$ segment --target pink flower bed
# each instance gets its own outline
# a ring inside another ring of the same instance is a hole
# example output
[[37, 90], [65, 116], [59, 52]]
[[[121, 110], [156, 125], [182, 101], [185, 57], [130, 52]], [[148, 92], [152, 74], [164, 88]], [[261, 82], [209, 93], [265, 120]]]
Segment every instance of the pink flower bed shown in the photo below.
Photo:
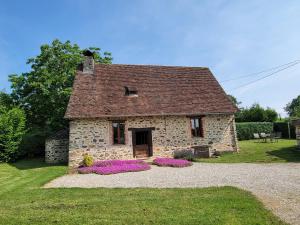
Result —
[[150, 169], [150, 165], [146, 164], [125, 164], [121, 165], [110, 166], [100, 167], [95, 167], [94, 173], [95, 173], [103, 175], [114, 174], [118, 173], [131, 172], [136, 172], [140, 171], [149, 170]]
[[153, 164], [157, 165], [157, 166], [174, 167], [185, 167], [190, 166], [193, 164], [190, 161], [182, 159], [165, 158], [157, 158], [153, 160]]
[[90, 167], [82, 167], [78, 168], [78, 172], [82, 174], [93, 173], [104, 175], [120, 173], [129, 172], [134, 172], [148, 170], [151, 168], [148, 164], [141, 160], [105, 160], [101, 161], [97, 161]]
[[112, 166], [116, 166], [132, 164], [145, 164], [145, 162], [141, 160], [103, 160], [101, 161], [95, 161], [93, 164], [93, 166], [101, 167]]

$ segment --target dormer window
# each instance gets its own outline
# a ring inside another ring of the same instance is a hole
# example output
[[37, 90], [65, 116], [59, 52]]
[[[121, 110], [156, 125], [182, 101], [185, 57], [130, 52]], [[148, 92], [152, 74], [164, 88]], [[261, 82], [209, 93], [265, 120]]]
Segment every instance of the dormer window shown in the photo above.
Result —
[[129, 87], [125, 86], [125, 96], [138, 97], [138, 92], [136, 88], [134, 87]]

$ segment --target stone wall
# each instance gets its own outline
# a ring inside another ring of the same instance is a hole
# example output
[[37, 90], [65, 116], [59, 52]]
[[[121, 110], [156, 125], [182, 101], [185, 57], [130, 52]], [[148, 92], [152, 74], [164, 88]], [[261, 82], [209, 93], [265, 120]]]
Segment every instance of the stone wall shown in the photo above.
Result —
[[76, 120], [70, 121], [69, 162], [69, 167], [77, 167], [82, 160], [85, 153], [92, 155], [96, 159], [129, 159], [133, 158], [132, 139], [132, 132], [127, 128], [139, 128], [156, 127], [152, 132], [153, 156], [173, 156], [175, 150], [188, 149], [194, 146], [211, 144], [214, 150], [223, 151], [238, 151], [234, 119], [234, 115], [208, 115], [203, 118], [203, 123], [204, 137], [192, 137], [190, 127], [190, 119], [185, 116], [175, 116], [139, 117], [119, 118], [125, 120], [125, 145], [113, 145], [112, 140], [112, 120], [108, 119], [94, 119]]
[[45, 159], [46, 163], [59, 163], [68, 162], [68, 154], [69, 140], [67, 139], [60, 139], [50, 138], [46, 140], [45, 145]]

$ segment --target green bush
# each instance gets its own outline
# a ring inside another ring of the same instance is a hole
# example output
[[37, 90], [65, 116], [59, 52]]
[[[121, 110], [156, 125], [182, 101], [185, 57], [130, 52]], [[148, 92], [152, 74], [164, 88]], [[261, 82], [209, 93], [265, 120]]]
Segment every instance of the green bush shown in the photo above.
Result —
[[8, 109], [2, 106], [0, 109], [0, 162], [6, 162], [13, 161], [20, 157], [22, 154], [20, 147], [21, 142], [24, 135], [26, 131], [25, 128], [26, 119], [25, 118], [25, 114], [23, 110], [19, 108], [15, 107]]
[[93, 165], [94, 161], [93, 157], [87, 154], [85, 154], [84, 157], [83, 162], [84, 166], [89, 167]]
[[237, 136], [239, 140], [246, 140], [253, 139], [253, 133], [272, 133], [273, 131], [273, 123], [271, 122], [244, 122], [242, 123], [236, 123]]

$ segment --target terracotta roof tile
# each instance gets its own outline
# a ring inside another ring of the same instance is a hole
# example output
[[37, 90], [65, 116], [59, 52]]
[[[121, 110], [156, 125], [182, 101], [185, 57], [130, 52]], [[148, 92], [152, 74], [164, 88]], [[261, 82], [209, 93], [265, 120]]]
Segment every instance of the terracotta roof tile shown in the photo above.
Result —
[[[84, 74], [78, 70], [73, 87], [73, 92], [70, 99], [65, 117], [70, 119], [75, 118], [122, 117], [120, 116], [163, 115], [191, 115], [221, 113], [235, 113], [237, 109], [228, 98], [226, 94], [208, 68], [200, 67], [153, 66], [147, 65], [122, 65], [114, 64], [110, 65], [98, 64], [95, 67], [94, 74]], [[125, 87], [135, 88], [138, 93], [138, 97], [125, 96]]]

